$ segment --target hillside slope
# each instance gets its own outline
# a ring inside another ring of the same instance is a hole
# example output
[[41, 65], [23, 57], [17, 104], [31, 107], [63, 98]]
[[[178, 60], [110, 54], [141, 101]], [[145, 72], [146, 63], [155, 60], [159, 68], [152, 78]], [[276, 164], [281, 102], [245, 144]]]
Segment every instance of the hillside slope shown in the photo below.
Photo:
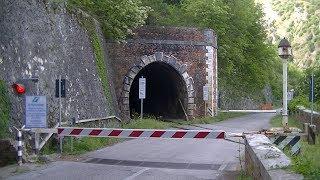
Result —
[[316, 0], [307, 1], [299, 0], [256, 0], [257, 3], [261, 3], [265, 14], [265, 24], [269, 40], [274, 43], [279, 42], [279, 39], [283, 37], [288, 37], [291, 42], [293, 47], [294, 59], [294, 64], [301, 68], [307, 68], [314, 65], [318, 65], [320, 60], [320, 1]]

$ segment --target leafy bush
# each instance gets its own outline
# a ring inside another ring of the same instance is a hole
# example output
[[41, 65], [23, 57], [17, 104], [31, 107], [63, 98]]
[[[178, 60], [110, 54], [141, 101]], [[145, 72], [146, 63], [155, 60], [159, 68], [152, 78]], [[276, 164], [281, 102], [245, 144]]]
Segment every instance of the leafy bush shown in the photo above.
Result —
[[71, 8], [76, 7], [86, 11], [90, 13], [96, 17], [100, 21], [103, 30], [107, 38], [120, 39], [124, 39], [128, 34], [132, 33], [132, 30], [144, 24], [147, 17], [148, 12], [151, 8], [141, 5], [141, 0], [68, 0], [68, 7]]
[[4, 81], [0, 80], [0, 139], [5, 138], [8, 136], [8, 132], [10, 113], [11, 105], [8, 94], [7, 89], [7, 88]]
[[302, 142], [301, 153], [300, 155], [292, 157], [292, 170], [298, 173], [303, 174], [305, 179], [320, 179], [320, 140], [318, 135], [317, 138], [316, 136], [317, 141], [315, 145], [309, 145], [308, 143], [304, 141]]
[[308, 107], [309, 105], [308, 98], [305, 96], [299, 96], [294, 98], [289, 102], [288, 106], [289, 112], [292, 113], [297, 112], [298, 108], [298, 106]]

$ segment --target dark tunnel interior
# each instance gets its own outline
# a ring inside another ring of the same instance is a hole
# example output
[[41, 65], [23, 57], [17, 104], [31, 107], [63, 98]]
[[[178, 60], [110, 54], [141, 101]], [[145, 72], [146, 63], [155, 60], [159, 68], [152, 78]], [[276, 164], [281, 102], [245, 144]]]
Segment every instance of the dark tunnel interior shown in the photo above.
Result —
[[131, 118], [133, 118], [140, 115], [141, 103], [139, 96], [139, 78], [143, 76], [146, 78], [146, 99], [143, 100], [143, 108], [144, 116], [151, 116], [162, 119], [185, 119], [185, 115], [182, 106], [182, 104], [185, 109], [186, 105], [186, 100], [187, 92], [186, 88], [185, 83], [180, 74], [171, 66], [163, 62], [154, 62], [144, 67], [139, 73], [138, 73], [133, 82], [131, 86], [129, 99], [130, 105], [130, 114]]

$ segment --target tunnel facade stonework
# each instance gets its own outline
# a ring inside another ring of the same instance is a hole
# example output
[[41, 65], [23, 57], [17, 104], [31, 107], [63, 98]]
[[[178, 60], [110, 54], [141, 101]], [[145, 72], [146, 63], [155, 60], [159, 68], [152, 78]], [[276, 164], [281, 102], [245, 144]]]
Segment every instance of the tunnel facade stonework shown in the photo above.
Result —
[[[115, 86], [118, 103], [122, 117], [129, 119], [130, 115], [130, 91], [134, 80], [138, 74], [150, 64], [159, 63], [165, 64], [177, 73], [185, 87], [185, 95], [181, 101], [185, 112], [189, 119], [206, 115], [215, 115], [217, 110], [217, 37], [213, 30], [208, 29], [200, 30], [195, 28], [169, 27], [152, 27], [146, 26], [135, 30], [134, 35], [129, 39], [122, 43], [110, 42], [107, 43], [108, 54], [111, 62], [114, 76], [113, 79]], [[209, 86], [209, 99], [207, 102], [205, 111], [205, 103], [203, 100], [203, 86]]]

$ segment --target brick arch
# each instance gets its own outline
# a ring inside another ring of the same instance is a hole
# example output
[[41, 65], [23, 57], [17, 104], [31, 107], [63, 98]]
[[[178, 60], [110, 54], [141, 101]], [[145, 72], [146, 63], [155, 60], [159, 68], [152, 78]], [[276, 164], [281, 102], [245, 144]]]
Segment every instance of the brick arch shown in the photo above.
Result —
[[119, 102], [120, 109], [122, 113], [125, 117], [130, 117], [130, 108], [129, 104], [130, 90], [132, 83], [139, 71], [143, 69], [143, 68], [151, 63], [158, 62], [162, 62], [167, 64], [174, 68], [178, 73], [184, 81], [187, 91], [187, 107], [183, 107], [186, 109], [188, 117], [193, 117], [194, 113], [195, 104], [194, 101], [194, 94], [195, 96], [194, 89], [194, 82], [192, 77], [188, 74], [187, 70], [187, 66], [186, 64], [182, 64], [173, 56], [168, 56], [163, 54], [165, 53], [161, 52], [157, 52], [154, 54], [149, 56], [145, 55], [141, 57], [138, 64], [136, 64], [130, 68], [124, 78], [123, 83], [121, 96]]

